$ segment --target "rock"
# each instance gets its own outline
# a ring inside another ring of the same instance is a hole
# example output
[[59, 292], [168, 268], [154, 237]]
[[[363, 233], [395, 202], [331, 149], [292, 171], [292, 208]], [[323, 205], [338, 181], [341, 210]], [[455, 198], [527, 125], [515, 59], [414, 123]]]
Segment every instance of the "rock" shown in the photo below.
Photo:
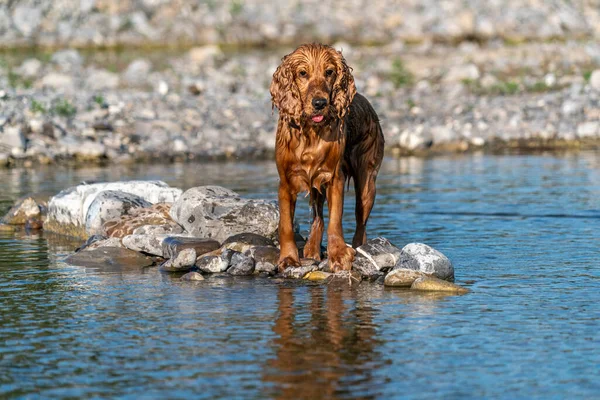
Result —
[[112, 190], [106, 190], [99, 193], [95, 196], [94, 200], [90, 205], [86, 214], [85, 227], [87, 233], [91, 235], [98, 234], [105, 234], [103, 227], [104, 223], [127, 214], [131, 209], [148, 207], [152, 204], [139, 196], [129, 193]]
[[231, 242], [222, 246], [222, 249], [228, 249], [242, 253], [244, 253], [248, 250], [254, 247], [250, 244], [239, 242]]
[[248, 244], [254, 246], [275, 246], [274, 242], [270, 239], [258, 234], [245, 232], [244, 233], [236, 234], [229, 237], [223, 242], [223, 246], [224, 245], [235, 242]]
[[22, 4], [17, 6], [14, 10], [12, 20], [15, 27], [23, 36], [28, 37], [32, 36], [36, 32], [42, 21], [42, 8], [38, 7], [33, 7], [26, 4]]
[[427, 245], [420, 243], [410, 243], [403, 248], [399, 260], [394, 269], [410, 269], [428, 274], [444, 280], [454, 280], [454, 269], [448, 258], [443, 254]]
[[400, 269], [395, 269], [388, 273], [385, 277], [384, 284], [385, 286], [400, 287], [411, 287], [411, 286], [415, 280], [421, 277], [426, 276], [424, 273], [410, 269], [398, 268]]
[[212, 66], [216, 60], [222, 57], [223, 53], [219, 47], [215, 45], [208, 45], [200, 47], [192, 48], [188, 53], [188, 57], [191, 62], [196, 65], [201, 66], [209, 65]]
[[470, 291], [466, 288], [464, 288], [453, 283], [433, 277], [421, 277], [416, 279], [411, 286], [411, 290], [432, 291], [454, 292], [457, 293], [466, 293]]
[[86, 87], [93, 91], [98, 91], [110, 89], [116, 89], [119, 85], [119, 76], [115, 73], [105, 70], [94, 70], [89, 71], [85, 83]]
[[131, 62], [123, 74], [123, 79], [127, 84], [135, 86], [144, 84], [148, 82], [148, 76], [152, 68], [151, 64], [148, 60], [142, 59], [138, 59]]
[[164, 182], [156, 181], [125, 181], [119, 182], [88, 184], [82, 184], [62, 191], [50, 199], [48, 207], [48, 216], [44, 229], [60, 234], [78, 237], [88, 237], [85, 231], [85, 223], [89, 207], [99, 193], [108, 190], [120, 191], [138, 196], [150, 203], [172, 202], [181, 195], [181, 190], [169, 187]]
[[17, 70], [17, 73], [25, 77], [32, 78], [37, 77], [42, 67], [42, 62], [37, 59], [31, 58], [23, 61], [20, 66]]
[[225, 272], [229, 267], [229, 261], [221, 256], [211, 255], [207, 256], [202, 256], [197, 259], [195, 266], [203, 272], [210, 273], [218, 273]]
[[328, 277], [326, 282], [328, 285], [339, 286], [343, 287], [346, 286], [351, 286], [360, 283], [362, 279], [359, 273], [355, 271], [341, 271], [335, 273]]
[[83, 58], [76, 49], [66, 49], [65, 50], [61, 50], [54, 53], [51, 58], [51, 62], [59, 66], [62, 70], [66, 72], [70, 72], [75, 69], [80, 68], [83, 64]]
[[231, 267], [227, 268], [227, 273], [231, 275], [238, 276], [253, 275], [255, 268], [255, 263], [253, 259], [241, 253], [237, 252], [233, 252], [231, 259]]
[[41, 217], [43, 208], [34, 198], [30, 197], [19, 199], [14, 205], [0, 221], [5, 224], [14, 225], [25, 225], [28, 220]]
[[600, 91], [600, 69], [596, 69], [598, 70], [595, 70], [591, 73], [589, 83], [591, 87], [595, 90]]
[[161, 271], [170, 272], [175, 272], [188, 271], [193, 267], [196, 262], [196, 250], [193, 248], [186, 248], [178, 252], [175, 257], [170, 259], [166, 261], [162, 264], [160, 266]]
[[202, 281], [206, 279], [200, 274], [201, 273], [196, 272], [190, 272], [185, 274], [179, 279], [186, 281]]
[[283, 278], [296, 279], [301, 279], [310, 272], [317, 271], [318, 267], [318, 263], [314, 260], [310, 259], [301, 259], [301, 267], [289, 267], [284, 270], [279, 276]]
[[16, 230], [14, 226], [1, 223], [0, 224], [0, 233], [12, 233]]
[[327, 280], [330, 276], [334, 275], [333, 274], [326, 272], [320, 271], [316, 270], [318, 271], [311, 271], [302, 278], [311, 281], [320, 281]]
[[69, 75], [61, 73], [51, 72], [44, 76], [41, 81], [41, 85], [43, 88], [47, 88], [59, 91], [68, 92], [72, 92], [74, 89], [74, 83], [73, 78]]
[[447, 83], [460, 82], [467, 80], [473, 81], [479, 79], [480, 75], [479, 69], [476, 65], [472, 64], [468, 64], [466, 65], [459, 65], [451, 67], [448, 71], [443, 78], [443, 81]]
[[135, 251], [142, 252], [158, 256], [163, 257], [163, 248], [162, 243], [165, 238], [169, 237], [169, 235], [127, 235], [121, 239], [123, 245], [127, 248]]
[[371, 281], [377, 280], [380, 276], [385, 275], [379, 269], [378, 267], [371, 258], [365, 257], [362, 253], [357, 253], [353, 262], [352, 266], [352, 270], [359, 273], [363, 279]]
[[379, 271], [384, 271], [393, 268], [400, 258], [401, 250], [395, 246], [388, 240], [382, 237], [375, 237], [377, 238], [369, 239], [367, 242], [356, 249], [357, 255], [361, 255], [368, 259]]
[[121, 238], [108, 238], [104, 236], [100, 235], [95, 235], [90, 237], [86, 243], [78, 251], [86, 251], [93, 250], [98, 248], [107, 247], [119, 247], [123, 248], [125, 247], [121, 242]]
[[596, 121], [589, 121], [581, 123], [577, 127], [577, 136], [580, 138], [594, 138], [600, 136], [600, 123]]
[[[111, 220], [107, 221], [103, 224], [103, 230], [107, 236], [116, 237], [123, 237], [130, 234], [148, 234], [152, 235], [163, 234], [178, 234], [184, 232], [182, 228], [170, 218], [169, 211], [171, 207], [172, 203], [157, 203], [147, 207], [130, 209], [127, 214]], [[146, 226], [147, 228], [139, 229]]]
[[278, 261], [279, 257], [279, 249], [275, 247], [269, 246], [254, 246], [249, 249], [244, 253], [255, 260], [255, 272], [265, 272], [269, 274], [275, 274], [277, 270]]
[[182, 226], [186, 231], [195, 236], [210, 238], [220, 241], [224, 241], [231, 236], [240, 233], [253, 233], [270, 238], [275, 237], [278, 226], [279, 218], [278, 208], [275, 203], [259, 200], [248, 200], [240, 198], [238, 194], [230, 190], [216, 186], [203, 186], [190, 189], [183, 194], [173, 205], [170, 212], [171, 217]]
[[192, 248], [196, 251], [197, 256], [200, 256], [220, 248], [220, 244], [216, 241], [211, 239], [206, 239], [191, 237], [181, 237], [171, 236], [164, 239], [162, 243], [163, 251], [163, 256], [166, 258], [171, 258], [183, 250], [183, 249]]
[[78, 252], [69, 256], [65, 260], [66, 263], [83, 267], [98, 268], [114, 267], [133, 268], [140, 268], [152, 265], [153, 263], [152, 259], [137, 252], [119, 247], [103, 247], [94, 250]]
[[21, 128], [17, 126], [9, 126], [2, 129], [4, 130], [0, 129], [0, 151], [6, 149], [10, 154], [15, 155], [22, 155], [25, 150], [27, 141], [23, 133]]

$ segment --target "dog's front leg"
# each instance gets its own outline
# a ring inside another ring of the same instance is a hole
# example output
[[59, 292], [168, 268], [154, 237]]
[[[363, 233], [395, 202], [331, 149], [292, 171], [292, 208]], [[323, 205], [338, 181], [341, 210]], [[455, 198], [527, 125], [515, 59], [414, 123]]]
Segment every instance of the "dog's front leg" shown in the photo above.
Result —
[[294, 238], [294, 233], [293, 224], [297, 194], [291, 192], [289, 187], [282, 182], [280, 185], [278, 194], [280, 215], [279, 230], [280, 254], [278, 265], [280, 273], [290, 266], [300, 266], [298, 251]]
[[355, 250], [350, 247], [346, 246], [343, 235], [342, 221], [344, 196], [344, 185], [345, 179], [342, 173], [338, 172], [330, 184], [327, 188], [327, 199], [329, 211], [329, 224], [327, 232], [328, 236], [328, 243], [327, 247], [328, 251], [329, 265], [330, 269], [335, 272], [342, 270], [350, 270], [354, 259]]

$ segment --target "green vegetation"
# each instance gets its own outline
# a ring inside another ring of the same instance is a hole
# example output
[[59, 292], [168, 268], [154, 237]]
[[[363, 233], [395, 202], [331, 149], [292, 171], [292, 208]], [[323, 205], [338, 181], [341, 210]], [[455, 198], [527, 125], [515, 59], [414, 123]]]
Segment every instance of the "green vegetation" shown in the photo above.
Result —
[[9, 86], [16, 89], [17, 88], [22, 87], [26, 89], [27, 89], [31, 88], [33, 83], [31, 79], [25, 78], [11, 70], [9, 70], [7, 75]]
[[535, 93], [546, 92], [553, 89], [549, 86], [543, 81], [537, 81], [532, 85], [526, 88], [528, 92], [537, 92]]
[[93, 97], [93, 101], [101, 107], [105, 105], [106, 102], [103, 96], [101, 95], [96, 95]]
[[57, 115], [69, 118], [75, 115], [77, 111], [76, 107], [72, 103], [65, 99], [61, 99], [55, 103], [52, 109], [52, 112]]
[[416, 104], [413, 100], [409, 98], [406, 102], [406, 103], [410, 110], [411, 109], [416, 106]]
[[242, 12], [244, 7], [243, 2], [242, 0], [233, 0], [230, 5], [230, 14], [235, 17], [236, 16], [240, 15]]
[[30, 106], [30, 110], [34, 113], [36, 113], [45, 114], [47, 111], [45, 107], [39, 102], [32, 98]]
[[583, 72], [583, 76], [587, 84], [588, 83], [589, 83], [593, 71], [591, 70], [587, 70]]
[[405, 68], [404, 64], [401, 59], [397, 58], [392, 63], [392, 69], [390, 73], [389, 78], [396, 88], [398, 88], [411, 85], [414, 81], [414, 77], [412, 73]]

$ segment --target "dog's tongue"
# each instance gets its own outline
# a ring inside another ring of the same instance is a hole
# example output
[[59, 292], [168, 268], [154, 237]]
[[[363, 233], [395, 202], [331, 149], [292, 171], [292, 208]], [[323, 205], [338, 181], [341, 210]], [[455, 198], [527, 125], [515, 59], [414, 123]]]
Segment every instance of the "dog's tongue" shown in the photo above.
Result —
[[322, 121], [324, 117], [323, 115], [316, 115], [318, 116], [313, 116], [312, 118], [313, 122], [318, 123]]

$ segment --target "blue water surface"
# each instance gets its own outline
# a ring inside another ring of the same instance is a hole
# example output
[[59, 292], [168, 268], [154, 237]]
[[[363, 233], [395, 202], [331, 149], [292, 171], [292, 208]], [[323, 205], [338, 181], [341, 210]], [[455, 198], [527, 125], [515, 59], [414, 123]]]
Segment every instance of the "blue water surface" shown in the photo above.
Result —
[[[600, 152], [559, 154], [517, 155], [467, 155], [450, 157], [385, 159], [378, 180], [378, 199], [369, 224], [369, 236], [383, 235], [400, 247], [411, 242], [425, 242], [446, 254], [455, 266], [457, 283], [471, 288], [470, 294], [459, 296], [413, 292], [364, 283], [349, 288], [279, 279], [209, 277], [203, 282], [184, 282], [153, 267], [144, 270], [94, 269], [70, 266], [61, 261], [80, 243], [47, 234], [21, 231], [0, 236], [0, 398], [246, 398], [405, 398], [409, 399], [496, 398], [600, 398], [600, 168]], [[0, 170], [0, 211], [5, 212], [15, 199], [30, 193], [51, 194], [80, 182], [134, 179], [160, 179], [182, 188], [219, 183], [251, 198], [276, 198], [277, 176], [273, 161], [250, 163], [223, 163]], [[350, 240], [354, 224], [352, 189], [346, 196], [345, 221], [346, 239]], [[305, 199], [298, 204], [299, 219], [305, 234], [308, 228], [308, 204]]]

